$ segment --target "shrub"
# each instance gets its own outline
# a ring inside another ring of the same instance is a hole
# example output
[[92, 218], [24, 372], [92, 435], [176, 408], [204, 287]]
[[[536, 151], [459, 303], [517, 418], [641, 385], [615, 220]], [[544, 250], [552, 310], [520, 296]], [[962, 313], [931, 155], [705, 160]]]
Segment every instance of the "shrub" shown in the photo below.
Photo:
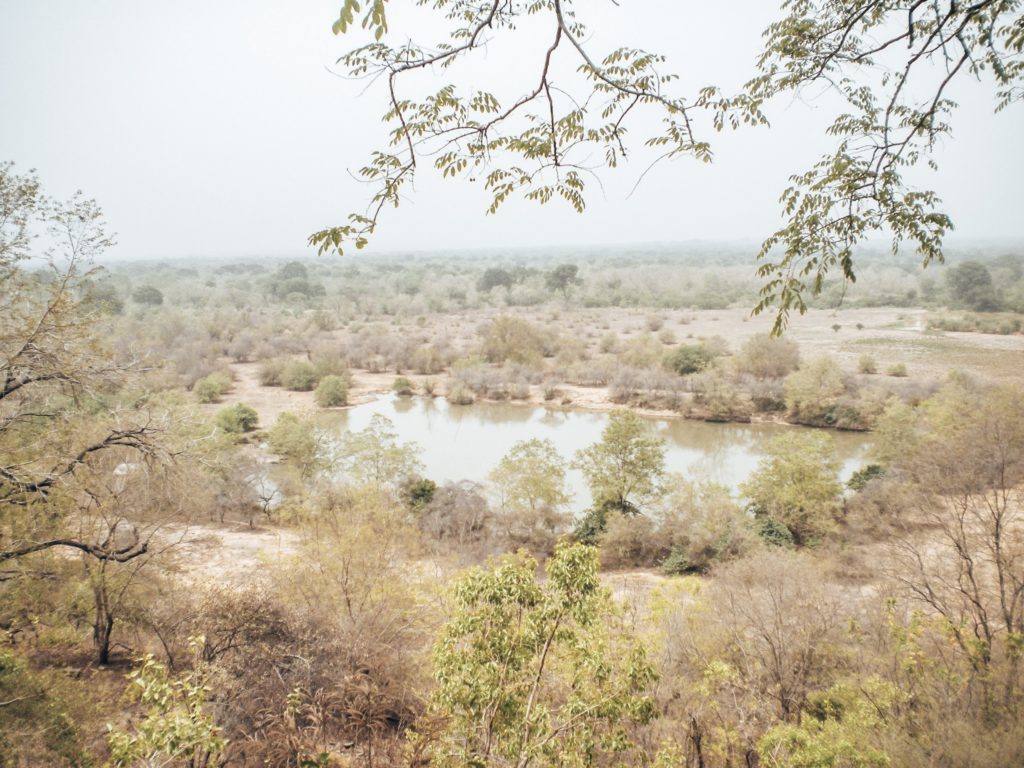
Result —
[[672, 548], [669, 554], [658, 564], [666, 575], [680, 575], [693, 571], [692, 567], [686, 554], [682, 548], [677, 545]]
[[618, 336], [615, 332], [609, 332], [603, 335], [599, 343], [599, 348], [600, 352], [605, 354], [614, 352], [618, 346], [619, 341]]
[[764, 334], [758, 334], [750, 338], [741, 348], [736, 359], [737, 370], [759, 379], [782, 378], [798, 368], [800, 360], [798, 344], [788, 339]]
[[295, 391], [309, 391], [314, 389], [319, 379], [316, 369], [312, 363], [304, 361], [289, 361], [283, 368], [280, 375], [281, 385], [287, 389]]
[[860, 357], [858, 364], [858, 369], [861, 374], [873, 374], [877, 373], [877, 363], [874, 358], [869, 355], [864, 355]]
[[851, 490], [858, 492], [862, 491], [871, 481], [885, 476], [885, 470], [880, 464], [869, 464], [853, 473], [846, 486]]
[[894, 377], [906, 377], [908, 374], [906, 366], [904, 363], [898, 363], [891, 366], [887, 369], [887, 375]]
[[762, 540], [767, 544], [780, 547], [789, 548], [794, 546], [794, 538], [792, 533], [786, 525], [772, 518], [766, 517], [758, 517], [754, 523], [755, 529]]
[[545, 347], [544, 338], [540, 331], [523, 319], [509, 316], [496, 317], [485, 331], [482, 347], [482, 354], [488, 362], [497, 363], [510, 362], [529, 365], [538, 365], [544, 355]]
[[240, 434], [254, 430], [258, 424], [258, 414], [252, 407], [242, 403], [238, 403], [227, 407], [218, 412], [216, 419], [217, 426], [225, 432], [232, 434]]
[[475, 402], [475, 396], [471, 389], [460, 381], [452, 381], [449, 386], [446, 393], [446, 398], [449, 403], [456, 405], [467, 405]]
[[834, 426], [836, 417], [835, 412], [839, 399], [846, 391], [841, 369], [831, 358], [821, 357], [809, 363], [790, 375], [785, 380], [786, 401], [790, 419], [795, 422], [805, 424]]
[[608, 512], [604, 529], [598, 537], [599, 555], [602, 566], [611, 568], [646, 566], [652, 563], [655, 546], [655, 528], [650, 518], [641, 514], [625, 514], [617, 510]]
[[226, 392], [230, 390], [232, 383], [230, 376], [222, 372], [215, 372], [207, 376], [198, 380], [193, 387], [193, 392], [200, 403], [217, 403]]
[[711, 348], [705, 343], [690, 344], [681, 345], [667, 355], [663, 361], [666, 367], [682, 375], [698, 373], [704, 370], [716, 356]]
[[410, 379], [400, 376], [395, 379], [392, 385], [392, 389], [397, 395], [405, 397], [414, 395], [415, 389], [415, 385]]
[[158, 306], [163, 304], [164, 298], [162, 292], [158, 289], [149, 285], [143, 285], [134, 290], [132, 294], [132, 299], [137, 303], [153, 306]]
[[281, 375], [285, 365], [285, 361], [280, 359], [271, 359], [261, 363], [258, 370], [257, 376], [259, 383], [263, 386], [281, 386]]
[[348, 402], [348, 386], [345, 377], [334, 375], [329, 375], [320, 380], [314, 393], [314, 399], [318, 406], [325, 408], [345, 406]]

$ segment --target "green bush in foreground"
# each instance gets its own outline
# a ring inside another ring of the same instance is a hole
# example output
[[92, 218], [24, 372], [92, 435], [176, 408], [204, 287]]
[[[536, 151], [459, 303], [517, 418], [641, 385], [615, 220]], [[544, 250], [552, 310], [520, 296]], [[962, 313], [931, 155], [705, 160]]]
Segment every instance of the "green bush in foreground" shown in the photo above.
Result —
[[314, 395], [317, 405], [324, 408], [345, 406], [348, 402], [348, 387], [344, 378], [336, 375], [328, 375], [323, 378], [317, 386]]

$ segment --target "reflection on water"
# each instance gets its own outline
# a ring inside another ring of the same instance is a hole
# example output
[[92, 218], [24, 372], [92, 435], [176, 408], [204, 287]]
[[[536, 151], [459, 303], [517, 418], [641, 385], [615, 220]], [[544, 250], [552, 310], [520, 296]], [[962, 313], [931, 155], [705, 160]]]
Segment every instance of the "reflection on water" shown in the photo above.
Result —
[[[339, 432], [365, 429], [373, 414], [382, 414], [392, 421], [401, 441], [418, 443], [426, 476], [438, 482], [468, 479], [481, 482], [516, 442], [532, 438], [549, 438], [568, 462], [577, 450], [598, 441], [608, 418], [606, 413], [573, 411], [517, 404], [479, 403], [468, 406], [451, 406], [442, 398], [399, 398], [391, 395], [323, 417], [324, 425]], [[651, 419], [652, 427], [666, 440], [666, 464], [669, 471], [678, 472], [693, 480], [710, 480], [735, 489], [757, 467], [767, 441], [781, 430], [795, 428], [770, 424], [722, 424], [690, 421]], [[844, 480], [864, 463], [869, 440], [864, 434], [833, 432]], [[576, 510], [584, 508], [590, 501], [581, 473], [572, 470], [569, 475]]]

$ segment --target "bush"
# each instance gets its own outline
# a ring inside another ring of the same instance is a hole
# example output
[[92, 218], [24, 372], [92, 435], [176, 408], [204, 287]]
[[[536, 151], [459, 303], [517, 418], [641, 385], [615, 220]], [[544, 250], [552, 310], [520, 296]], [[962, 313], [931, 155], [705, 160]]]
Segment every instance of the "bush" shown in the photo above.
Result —
[[132, 296], [133, 301], [137, 303], [153, 306], [158, 306], [163, 304], [164, 298], [162, 292], [158, 289], [149, 285], [145, 285], [139, 287], [133, 291]]
[[682, 375], [698, 373], [704, 370], [716, 356], [714, 350], [708, 345], [703, 343], [689, 345], [683, 344], [665, 356], [664, 363], [666, 367]]
[[198, 380], [193, 387], [193, 392], [200, 403], [217, 403], [225, 393], [229, 391], [232, 385], [232, 380], [228, 374], [221, 372], [215, 372], [207, 376]]
[[874, 358], [869, 355], [864, 355], [860, 357], [858, 364], [858, 369], [861, 374], [873, 374], [877, 373], [877, 363]]
[[863, 491], [866, 486], [873, 480], [884, 477], [885, 473], [885, 469], [879, 464], [870, 464], [853, 473], [846, 486], [851, 490], [858, 492]]
[[678, 546], [674, 546], [669, 553], [658, 565], [666, 575], [681, 575], [692, 571], [693, 569], [687, 556], [683, 549]]
[[285, 365], [285, 361], [280, 359], [273, 359], [262, 362], [259, 367], [257, 375], [259, 383], [263, 386], [281, 386], [281, 375]]
[[449, 386], [446, 393], [446, 398], [449, 403], [456, 405], [468, 405], [475, 402], [475, 396], [472, 390], [460, 381], [452, 381]]
[[280, 375], [281, 385], [287, 389], [295, 391], [312, 391], [320, 380], [314, 365], [305, 361], [290, 361], [284, 367]]
[[766, 517], [758, 517], [754, 523], [755, 529], [762, 540], [767, 544], [780, 547], [789, 548], [794, 546], [794, 538], [792, 533], [788, 527], [782, 523], [772, 518]]
[[508, 316], [502, 316], [494, 319], [484, 333], [482, 353], [487, 361], [493, 363], [503, 363], [507, 361], [527, 365], [538, 365], [544, 356], [545, 348], [545, 339], [541, 332], [524, 319]]
[[408, 396], [412, 396], [415, 392], [415, 385], [409, 378], [399, 376], [395, 379], [392, 386], [392, 390], [399, 396], [407, 397]]
[[321, 379], [315, 390], [314, 399], [318, 406], [325, 408], [345, 406], [348, 402], [348, 386], [345, 377], [334, 375], [329, 375]]
[[894, 377], [906, 377], [908, 374], [906, 366], [904, 363], [898, 363], [891, 366], [887, 370], [887, 375]]
[[841, 369], [833, 360], [827, 357], [821, 357], [809, 363], [790, 375], [785, 380], [786, 402], [791, 422], [819, 426], [834, 426], [836, 419], [835, 411], [842, 396], [845, 392], [845, 385]]
[[797, 369], [800, 363], [799, 346], [791, 340], [766, 334], [758, 334], [747, 340], [738, 353], [736, 360], [737, 370], [759, 379], [771, 379], [783, 377]]
[[230, 434], [240, 434], [254, 430], [258, 424], [258, 413], [251, 407], [241, 402], [227, 407], [218, 412], [216, 419], [217, 426], [222, 430]]

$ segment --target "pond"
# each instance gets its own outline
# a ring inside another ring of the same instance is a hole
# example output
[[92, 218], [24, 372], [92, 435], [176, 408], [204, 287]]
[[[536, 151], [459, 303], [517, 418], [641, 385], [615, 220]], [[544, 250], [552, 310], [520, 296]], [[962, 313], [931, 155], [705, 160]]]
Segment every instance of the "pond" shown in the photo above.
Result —
[[[577, 450], [598, 441], [608, 420], [608, 413], [566, 410], [519, 404], [481, 402], [467, 406], [450, 405], [444, 398], [401, 398], [390, 395], [330, 415], [323, 421], [325, 427], [339, 431], [365, 429], [374, 413], [388, 417], [402, 442], [415, 442], [420, 448], [419, 457], [425, 467], [424, 475], [438, 483], [463, 480], [482, 482], [516, 442], [534, 438], [550, 439], [567, 462], [572, 460]], [[765, 444], [772, 436], [796, 427], [772, 424], [709, 423], [689, 420], [649, 419], [654, 432], [666, 440], [666, 468], [694, 480], [710, 480], [735, 490], [755, 470], [764, 453]], [[866, 433], [832, 432], [844, 481], [865, 463], [870, 442]], [[576, 511], [586, 508], [591, 501], [581, 473], [571, 469], [568, 480], [574, 496], [572, 506]]]

